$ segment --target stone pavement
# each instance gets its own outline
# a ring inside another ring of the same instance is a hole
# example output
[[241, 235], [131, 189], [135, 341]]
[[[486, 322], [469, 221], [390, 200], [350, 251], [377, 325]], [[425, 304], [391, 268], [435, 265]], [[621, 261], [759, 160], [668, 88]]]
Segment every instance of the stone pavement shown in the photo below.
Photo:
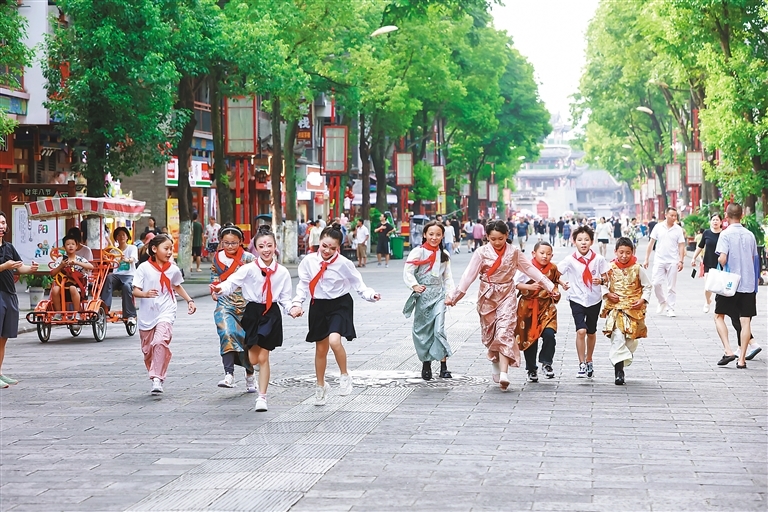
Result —
[[[384, 296], [377, 305], [355, 300], [358, 339], [346, 344], [355, 385], [352, 396], [339, 397], [334, 387], [326, 407], [313, 406], [313, 346], [304, 342], [306, 319], [285, 319], [285, 346], [273, 352], [268, 413], [253, 413], [254, 396], [244, 393], [242, 374], [237, 389], [216, 388], [222, 372], [212, 315], [213, 303], [200, 299], [195, 316], [178, 315], [172, 347], [174, 354], [163, 396], [151, 397], [137, 337], [127, 337], [119, 326], [110, 326], [104, 343], [96, 343], [86, 333], [73, 340], [64, 329], [53, 330], [50, 343], [40, 344], [34, 332], [10, 341], [3, 372], [22, 380], [18, 385], [0, 391], [0, 510], [5, 511], [292, 510], [676, 510], [765, 510], [768, 467], [766, 424], [766, 356], [760, 353], [745, 372], [715, 364], [723, 353], [710, 315], [702, 313], [703, 281], [691, 279], [688, 267], [679, 276], [678, 318], [655, 315], [655, 299], [649, 309], [649, 337], [641, 342], [624, 386], [614, 386], [606, 338], [599, 335], [594, 380], [576, 379], [574, 332], [566, 300], [561, 305], [554, 379], [528, 384], [522, 368], [511, 372], [512, 389], [504, 394], [489, 382], [490, 367], [480, 341], [474, 302], [476, 287], [447, 315], [448, 337], [456, 353], [449, 363], [455, 379], [422, 383], [410, 336], [410, 322], [400, 313], [408, 292], [401, 280], [402, 261], [393, 261], [389, 268], [368, 265], [362, 276]], [[766, 288], [761, 288], [754, 335], [766, 348]], [[469, 258], [463, 253], [453, 260], [457, 281]], [[336, 386], [337, 367], [330, 362], [329, 381]], [[558, 247], [555, 262], [570, 252]]]

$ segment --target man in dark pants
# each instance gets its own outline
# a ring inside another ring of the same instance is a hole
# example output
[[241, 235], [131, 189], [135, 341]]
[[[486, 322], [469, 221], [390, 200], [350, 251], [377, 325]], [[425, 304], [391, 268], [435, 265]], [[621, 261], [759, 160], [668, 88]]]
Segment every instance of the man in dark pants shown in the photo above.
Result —
[[192, 216], [192, 254], [193, 260], [196, 264], [195, 272], [201, 272], [201, 267], [200, 269], [203, 240], [203, 225], [197, 220], [199, 215], [195, 211]]

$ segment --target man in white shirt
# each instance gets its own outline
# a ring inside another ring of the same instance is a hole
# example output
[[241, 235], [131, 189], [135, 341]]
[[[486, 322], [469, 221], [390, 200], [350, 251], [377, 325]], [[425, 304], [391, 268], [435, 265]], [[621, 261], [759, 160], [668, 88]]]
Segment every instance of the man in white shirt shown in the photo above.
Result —
[[216, 221], [215, 217], [211, 216], [209, 218], [209, 224], [206, 226], [204, 235], [205, 239], [206, 249], [211, 260], [213, 260], [213, 256], [218, 249], [219, 242], [218, 235], [221, 226]]
[[678, 218], [678, 212], [674, 207], [668, 207], [665, 214], [665, 222], [657, 223], [650, 235], [650, 242], [647, 249], [646, 256], [643, 266], [648, 268], [655, 241], [655, 255], [651, 279], [655, 294], [659, 302], [657, 313], [663, 313], [666, 307], [668, 317], [675, 317], [676, 293], [677, 274], [683, 269], [685, 256], [685, 236], [683, 230], [676, 222]]
[[365, 226], [362, 219], [358, 219], [355, 231], [356, 252], [358, 260], [357, 267], [365, 267], [367, 262], [367, 246], [370, 234], [368, 229]]

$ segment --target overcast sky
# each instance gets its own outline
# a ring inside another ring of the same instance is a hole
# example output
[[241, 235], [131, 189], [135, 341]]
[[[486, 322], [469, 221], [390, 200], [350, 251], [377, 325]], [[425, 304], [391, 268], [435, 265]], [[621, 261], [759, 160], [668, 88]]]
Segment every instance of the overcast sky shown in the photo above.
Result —
[[493, 7], [494, 24], [497, 29], [506, 30], [513, 38], [516, 47], [534, 66], [536, 79], [539, 83], [539, 94], [552, 114], [559, 112], [565, 120], [570, 119], [569, 108], [571, 95], [577, 91], [581, 72], [584, 65], [585, 33], [589, 22], [596, 10], [599, 0], [503, 0], [504, 6]]

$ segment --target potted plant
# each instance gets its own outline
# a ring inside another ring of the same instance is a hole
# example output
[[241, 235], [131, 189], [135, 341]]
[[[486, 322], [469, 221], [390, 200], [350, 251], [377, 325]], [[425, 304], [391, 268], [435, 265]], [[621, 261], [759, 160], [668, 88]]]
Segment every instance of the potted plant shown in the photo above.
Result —
[[48, 274], [40, 273], [33, 273], [31, 274], [24, 274], [20, 275], [19, 280], [28, 287], [30, 302], [30, 309], [34, 309], [51, 287], [54, 279]]
[[701, 229], [707, 229], [709, 226], [709, 218], [708, 211], [703, 208], [695, 212], [693, 212], [688, 215], [682, 220], [682, 224], [687, 240], [687, 251], [696, 251], [695, 242], [695, 238]]

